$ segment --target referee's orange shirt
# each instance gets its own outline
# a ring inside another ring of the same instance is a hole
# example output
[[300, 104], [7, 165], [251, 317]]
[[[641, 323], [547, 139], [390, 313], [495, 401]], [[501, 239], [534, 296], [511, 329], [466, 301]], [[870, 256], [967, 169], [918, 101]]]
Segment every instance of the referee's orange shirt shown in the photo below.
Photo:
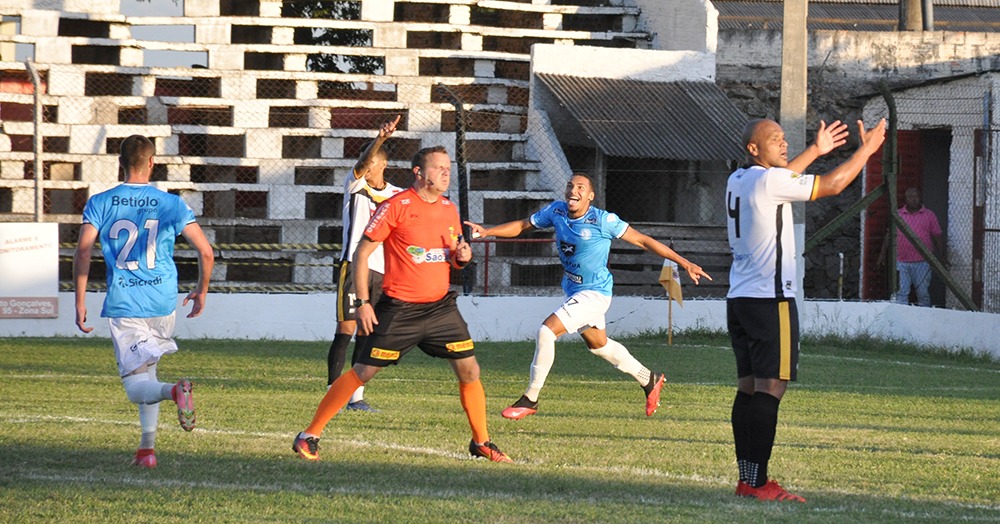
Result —
[[383, 293], [399, 300], [414, 303], [426, 303], [438, 301], [445, 296], [450, 286], [450, 263], [451, 247], [461, 232], [461, 224], [456, 206], [443, 196], [433, 203], [426, 202], [411, 188], [388, 199], [380, 205], [365, 230], [365, 236], [373, 241], [383, 243], [385, 259], [385, 273], [383, 279]]

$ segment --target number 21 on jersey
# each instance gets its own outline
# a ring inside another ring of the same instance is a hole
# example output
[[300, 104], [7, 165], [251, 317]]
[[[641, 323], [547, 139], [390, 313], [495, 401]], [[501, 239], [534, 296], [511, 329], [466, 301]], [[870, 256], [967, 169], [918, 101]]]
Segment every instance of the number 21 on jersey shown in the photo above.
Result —
[[[113, 224], [109, 232], [109, 237], [116, 240], [120, 238], [123, 231], [128, 235], [124, 245], [115, 258], [116, 268], [126, 270], [138, 270], [141, 253], [137, 254], [135, 259], [129, 259], [139, 237], [139, 227], [133, 222], [126, 219], [120, 219]], [[142, 226], [148, 232], [145, 244], [145, 268], [151, 270], [155, 268], [158, 227], [159, 220], [155, 219], [147, 219]]]

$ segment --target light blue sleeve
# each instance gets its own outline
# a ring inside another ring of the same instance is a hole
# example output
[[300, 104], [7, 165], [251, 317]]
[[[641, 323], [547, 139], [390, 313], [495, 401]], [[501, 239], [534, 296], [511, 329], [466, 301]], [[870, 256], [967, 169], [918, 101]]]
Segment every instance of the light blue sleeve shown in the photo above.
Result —
[[603, 231], [612, 238], [619, 238], [624, 235], [629, 226], [629, 224], [621, 219], [617, 214], [608, 212], [601, 218], [602, 222], [601, 226]]
[[180, 235], [184, 228], [189, 224], [196, 221], [193, 211], [187, 203], [182, 198], [177, 197], [174, 214], [176, 218], [174, 225], [177, 235]]
[[535, 228], [540, 229], [550, 228], [554, 225], [552, 218], [553, 211], [557, 203], [553, 202], [546, 206], [529, 217], [529, 221]]
[[89, 223], [99, 229], [101, 221], [100, 213], [95, 202], [95, 198], [92, 197], [87, 200], [83, 212], [83, 223]]

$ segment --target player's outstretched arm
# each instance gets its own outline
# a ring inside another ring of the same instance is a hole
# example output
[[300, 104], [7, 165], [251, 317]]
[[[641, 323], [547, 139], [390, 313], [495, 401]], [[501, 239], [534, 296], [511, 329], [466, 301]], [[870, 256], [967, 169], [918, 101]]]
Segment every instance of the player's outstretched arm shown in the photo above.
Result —
[[205, 306], [211, 276], [214, 266], [214, 251], [203, 231], [197, 223], [192, 222], [182, 230], [182, 234], [185, 238], [198, 252], [199, 266], [198, 286], [183, 299], [182, 306], [186, 306], [189, 301], [193, 302], [192, 309], [186, 318], [194, 318], [201, 314]]
[[795, 172], [802, 173], [819, 157], [825, 155], [846, 143], [846, 140], [849, 134], [847, 125], [839, 120], [835, 121], [828, 126], [822, 119], [813, 144], [807, 148], [788, 163], [787, 168]]
[[74, 255], [73, 264], [75, 288], [75, 304], [76, 312], [75, 323], [82, 332], [89, 333], [93, 331], [92, 327], [86, 326], [87, 316], [87, 311], [85, 299], [93, 249], [98, 236], [98, 230], [92, 224], [84, 223], [81, 228], [77, 247]]
[[481, 225], [468, 221], [463, 222], [469, 226], [473, 234], [473, 238], [486, 237], [492, 236], [502, 238], [509, 238], [516, 237], [525, 232], [535, 229], [528, 218], [509, 222], [488, 228], [486, 228]]
[[686, 271], [691, 279], [696, 285], [700, 283], [700, 278], [704, 277], [711, 281], [713, 279], [699, 266], [689, 261], [667, 246], [630, 226], [620, 238], [647, 251], [652, 252], [663, 258], [676, 262], [682, 268]]
[[818, 177], [815, 199], [839, 194], [854, 180], [864, 167], [869, 157], [879, 149], [884, 141], [886, 121], [882, 118], [876, 126], [866, 131], [862, 120], [858, 121], [860, 145], [850, 158], [826, 174]]

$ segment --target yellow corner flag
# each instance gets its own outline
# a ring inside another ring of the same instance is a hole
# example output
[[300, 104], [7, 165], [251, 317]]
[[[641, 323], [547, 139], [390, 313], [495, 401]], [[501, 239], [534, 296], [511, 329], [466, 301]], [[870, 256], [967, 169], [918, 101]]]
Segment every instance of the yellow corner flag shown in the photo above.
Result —
[[683, 301], [681, 285], [679, 275], [678, 267], [676, 263], [670, 260], [664, 259], [663, 264], [659, 278], [659, 282], [665, 289], [669, 298], [675, 301], [683, 307]]

